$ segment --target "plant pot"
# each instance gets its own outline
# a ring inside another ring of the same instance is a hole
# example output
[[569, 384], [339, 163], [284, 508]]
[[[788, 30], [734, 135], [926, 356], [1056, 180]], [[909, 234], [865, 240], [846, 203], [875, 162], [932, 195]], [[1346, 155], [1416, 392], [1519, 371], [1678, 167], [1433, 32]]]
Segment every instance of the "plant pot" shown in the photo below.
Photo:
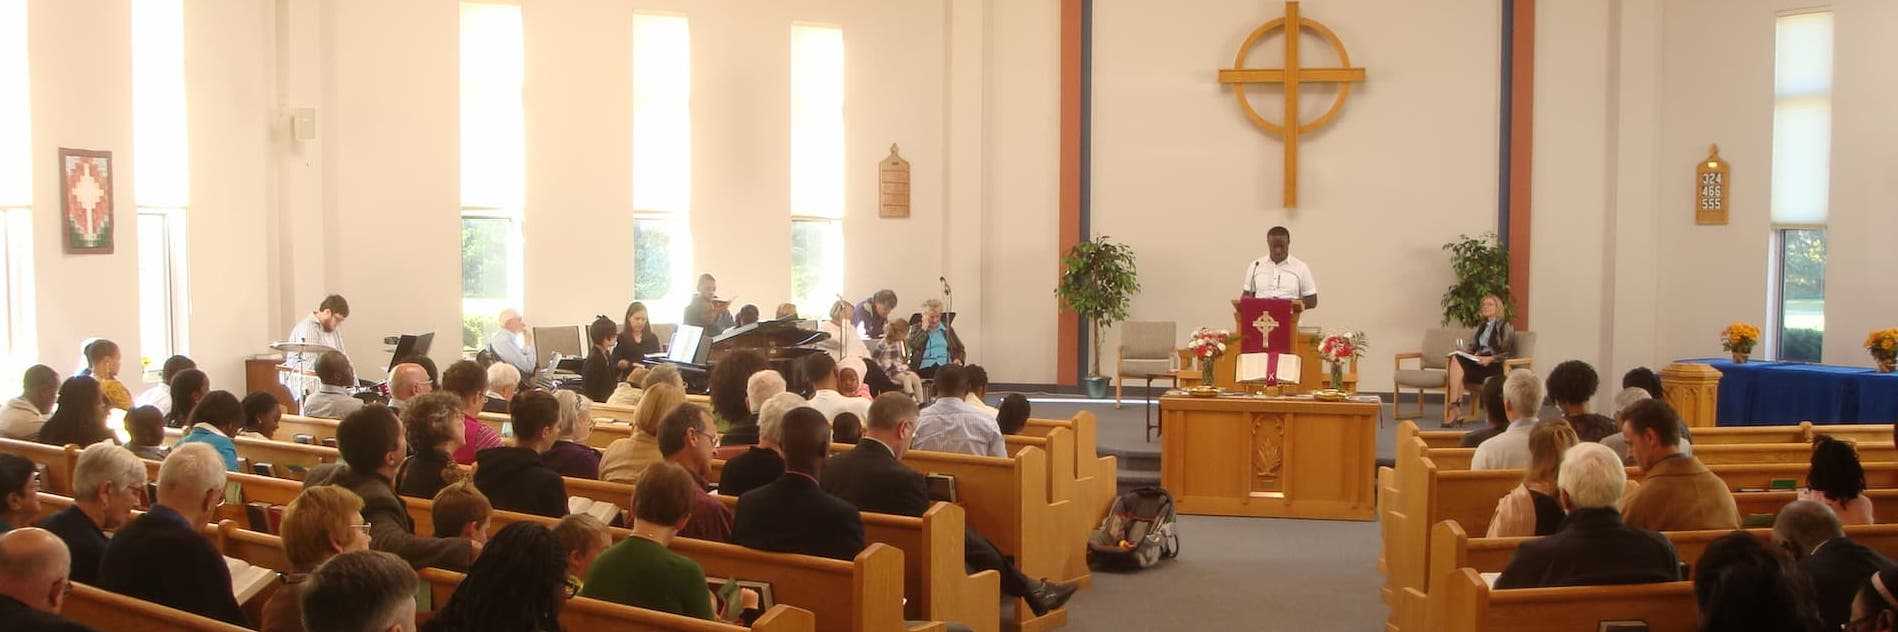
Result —
[[1087, 394], [1089, 398], [1096, 399], [1103, 399], [1108, 395], [1109, 378], [1105, 376], [1091, 376], [1084, 379]]
[[1877, 362], [1877, 371], [1881, 373], [1893, 373], [1895, 368], [1898, 368], [1898, 359], [1879, 359]]
[[1737, 352], [1732, 352], [1732, 361], [1736, 364], [1743, 364], [1748, 361], [1749, 353]]

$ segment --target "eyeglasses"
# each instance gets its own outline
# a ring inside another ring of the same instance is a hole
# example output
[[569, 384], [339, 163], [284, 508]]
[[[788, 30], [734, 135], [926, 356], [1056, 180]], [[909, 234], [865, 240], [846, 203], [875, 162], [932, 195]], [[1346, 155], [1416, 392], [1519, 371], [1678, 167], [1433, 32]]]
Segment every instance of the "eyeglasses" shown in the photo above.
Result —
[[687, 432], [705, 437], [715, 445], [719, 442], [720, 437], [719, 433], [707, 431], [699, 428], [690, 428]]
[[370, 537], [371, 533], [371, 526], [366, 523], [361, 524], [354, 524], [350, 525], [351, 529], [359, 533], [365, 537]]

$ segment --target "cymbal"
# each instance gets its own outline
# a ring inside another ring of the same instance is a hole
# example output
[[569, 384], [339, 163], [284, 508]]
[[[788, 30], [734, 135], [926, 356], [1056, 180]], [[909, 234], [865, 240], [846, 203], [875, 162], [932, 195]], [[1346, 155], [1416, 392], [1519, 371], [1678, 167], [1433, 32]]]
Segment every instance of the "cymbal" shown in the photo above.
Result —
[[269, 348], [276, 351], [288, 353], [323, 353], [337, 350], [334, 348], [320, 343], [292, 342], [285, 341], [270, 344]]

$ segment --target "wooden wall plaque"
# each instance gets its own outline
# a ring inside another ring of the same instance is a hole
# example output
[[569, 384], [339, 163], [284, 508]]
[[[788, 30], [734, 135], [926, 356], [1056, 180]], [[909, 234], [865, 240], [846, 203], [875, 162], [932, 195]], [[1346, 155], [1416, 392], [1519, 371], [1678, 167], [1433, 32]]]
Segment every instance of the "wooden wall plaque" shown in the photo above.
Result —
[[888, 157], [879, 162], [879, 218], [906, 218], [910, 216], [910, 164], [898, 154], [898, 145], [892, 143]]
[[1725, 225], [1729, 223], [1729, 212], [1731, 201], [1731, 186], [1729, 165], [1719, 157], [1717, 144], [1711, 145], [1708, 157], [1697, 164], [1695, 171], [1694, 202], [1696, 225]]

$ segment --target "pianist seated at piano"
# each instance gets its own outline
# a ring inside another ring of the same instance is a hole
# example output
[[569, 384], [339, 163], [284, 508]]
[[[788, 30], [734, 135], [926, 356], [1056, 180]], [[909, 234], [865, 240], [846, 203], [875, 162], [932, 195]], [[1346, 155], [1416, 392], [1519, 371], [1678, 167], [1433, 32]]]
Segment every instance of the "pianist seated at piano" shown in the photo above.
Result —
[[611, 319], [600, 315], [587, 328], [592, 347], [582, 366], [582, 392], [595, 402], [607, 402], [613, 394], [620, 375], [613, 362], [613, 351], [618, 339], [618, 327]]

